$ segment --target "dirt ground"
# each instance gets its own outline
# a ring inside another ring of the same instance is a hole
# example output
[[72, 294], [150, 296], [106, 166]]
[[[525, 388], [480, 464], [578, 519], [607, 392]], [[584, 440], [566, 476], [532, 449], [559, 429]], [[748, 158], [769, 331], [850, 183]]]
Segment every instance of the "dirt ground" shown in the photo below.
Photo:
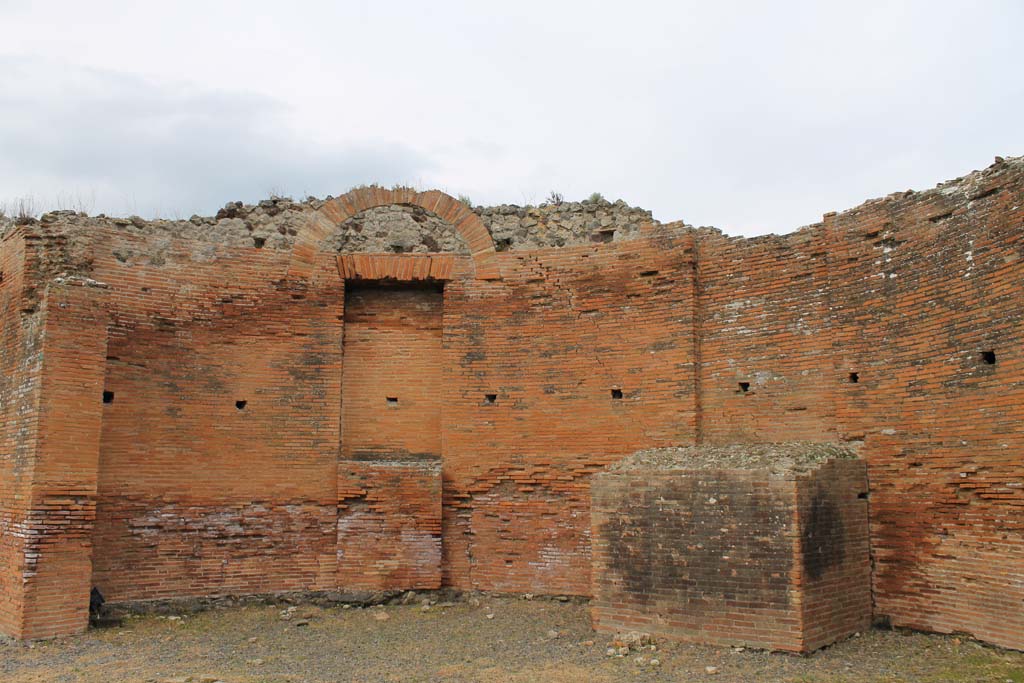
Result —
[[987, 647], [965, 638], [878, 630], [870, 631], [807, 657], [660, 642], [622, 657], [607, 655], [610, 636], [592, 632], [586, 605], [546, 600], [474, 595], [456, 603], [359, 608], [257, 605], [213, 610], [179, 617], [149, 616], [127, 618], [122, 627], [94, 629], [82, 636], [28, 644], [0, 642], [0, 681], [7, 683], [100, 681], [104, 682], [209, 683], [400, 681], [552, 683], [631, 681], [705, 681], [713, 683], [793, 682], [949, 682], [1024, 683], [1024, 654]]

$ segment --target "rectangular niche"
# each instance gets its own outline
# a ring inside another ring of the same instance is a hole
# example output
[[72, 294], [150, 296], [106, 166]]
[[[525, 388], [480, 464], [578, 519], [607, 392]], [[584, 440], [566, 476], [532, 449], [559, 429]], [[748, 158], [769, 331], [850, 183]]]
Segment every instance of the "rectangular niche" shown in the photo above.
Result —
[[443, 287], [439, 284], [395, 284], [346, 282], [342, 375], [341, 457], [350, 461], [377, 457], [440, 457], [441, 439], [442, 349], [441, 343], [442, 327]]

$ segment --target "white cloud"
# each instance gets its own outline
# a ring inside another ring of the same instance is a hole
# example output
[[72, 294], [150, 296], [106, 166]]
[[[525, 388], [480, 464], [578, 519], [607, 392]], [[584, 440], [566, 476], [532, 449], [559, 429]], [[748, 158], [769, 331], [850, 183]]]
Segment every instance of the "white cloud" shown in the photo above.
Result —
[[319, 144], [289, 129], [286, 105], [256, 93], [202, 90], [186, 86], [154, 82], [140, 77], [28, 58], [0, 58], [0, 111], [6, 112], [0, 132], [0, 182], [16, 196], [33, 196], [39, 205], [80, 204], [93, 211], [186, 217], [194, 212], [211, 213], [231, 199], [258, 200], [272, 192], [321, 195], [342, 193], [353, 185], [383, 178], [413, 178], [424, 174], [432, 166], [423, 156], [398, 142], [369, 140], [348, 144]]
[[554, 188], [572, 199], [596, 191], [653, 209], [657, 218], [716, 225], [731, 232], [787, 231], [870, 197], [910, 187], [922, 188], [989, 163], [995, 154], [1024, 154], [1024, 128], [1018, 121], [1024, 98], [1016, 44], [1024, 6], [1012, 0], [966, 4], [949, 1], [862, 2], [845, 6], [812, 2], [518, 2], [501, 7], [461, 1], [411, 2], [214, 2], [167, 3], [90, 2], [0, 3], [5, 35], [0, 57], [0, 195], [95, 192], [96, 210], [205, 212], [232, 199], [255, 199], [274, 187], [288, 192], [337, 193], [359, 182], [410, 182], [444, 188], [486, 203], [538, 201]]

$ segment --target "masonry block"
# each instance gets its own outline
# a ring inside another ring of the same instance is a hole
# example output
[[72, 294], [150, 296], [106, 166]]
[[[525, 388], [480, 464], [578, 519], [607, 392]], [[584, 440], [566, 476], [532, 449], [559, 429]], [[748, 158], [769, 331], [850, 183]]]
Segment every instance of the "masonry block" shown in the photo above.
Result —
[[638, 453], [595, 477], [592, 493], [593, 579], [592, 621], [600, 631], [643, 631], [671, 640], [808, 653], [870, 626], [871, 606], [866, 465], [841, 448], [820, 443], [652, 450]]

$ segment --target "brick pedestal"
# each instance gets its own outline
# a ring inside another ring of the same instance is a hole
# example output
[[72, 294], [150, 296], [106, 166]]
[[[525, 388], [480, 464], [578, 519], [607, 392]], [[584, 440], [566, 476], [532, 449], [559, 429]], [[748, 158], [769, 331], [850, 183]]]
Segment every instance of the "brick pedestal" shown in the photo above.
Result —
[[593, 487], [593, 620], [600, 631], [640, 630], [668, 639], [720, 645], [738, 645], [797, 652], [809, 652], [870, 626], [871, 606], [865, 463], [855, 459], [828, 459], [800, 470], [749, 469], [732, 463], [700, 465], [701, 449], [688, 449], [693, 466], [675, 463], [669, 468], [647, 463], [596, 475]]

